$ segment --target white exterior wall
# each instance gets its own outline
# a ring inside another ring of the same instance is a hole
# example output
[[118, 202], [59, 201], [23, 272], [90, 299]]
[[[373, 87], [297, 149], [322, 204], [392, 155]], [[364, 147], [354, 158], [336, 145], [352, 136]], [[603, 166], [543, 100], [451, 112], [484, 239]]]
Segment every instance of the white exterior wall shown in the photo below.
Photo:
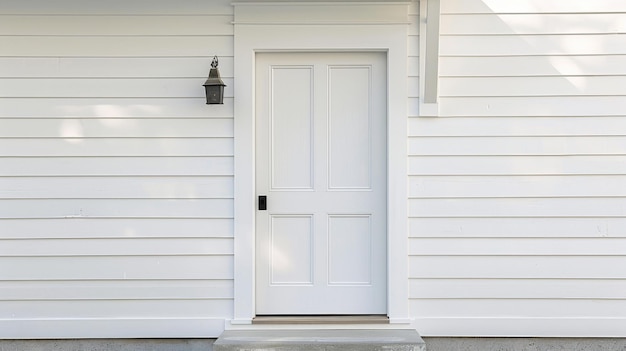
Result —
[[[233, 316], [233, 19], [230, 0], [190, 0], [145, 2], [112, 0], [98, 2], [5, 0], [0, 2], [0, 338], [125, 337], [216, 337]], [[626, 46], [625, 29], [626, 3], [609, 0], [442, 0], [439, 118], [419, 118], [419, 17], [417, 0], [411, 8], [408, 43], [409, 145], [409, 252], [410, 312], [421, 335], [568, 336], [626, 336], [626, 132]], [[204, 106], [203, 88], [212, 55], [220, 56], [220, 73], [228, 85], [224, 106]]]
[[[412, 101], [409, 121], [410, 309], [421, 335], [470, 336], [626, 336], [626, 160], [626, 2], [607, 0], [516, 0], [441, 0], [439, 118], [418, 117], [417, 78], [409, 78]], [[412, 45], [417, 39], [418, 3], [413, 4]], [[417, 69], [418, 57], [409, 57], [409, 67]]]
[[[232, 8], [229, 0], [129, 1], [38, 1], [6, 0], [0, 1], [0, 338], [117, 337], [190, 337], [219, 335], [233, 309], [233, 209], [233, 43]], [[227, 86], [224, 106], [205, 106], [203, 87], [213, 54], [220, 57], [220, 70]]]

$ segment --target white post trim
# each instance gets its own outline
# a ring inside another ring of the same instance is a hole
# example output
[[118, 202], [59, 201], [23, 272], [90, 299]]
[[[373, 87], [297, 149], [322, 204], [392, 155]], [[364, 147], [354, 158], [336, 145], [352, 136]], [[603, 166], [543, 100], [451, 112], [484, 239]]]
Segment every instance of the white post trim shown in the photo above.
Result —
[[439, 48], [440, 26], [440, 0], [420, 0], [420, 94], [419, 116], [439, 116], [438, 88], [439, 78]]

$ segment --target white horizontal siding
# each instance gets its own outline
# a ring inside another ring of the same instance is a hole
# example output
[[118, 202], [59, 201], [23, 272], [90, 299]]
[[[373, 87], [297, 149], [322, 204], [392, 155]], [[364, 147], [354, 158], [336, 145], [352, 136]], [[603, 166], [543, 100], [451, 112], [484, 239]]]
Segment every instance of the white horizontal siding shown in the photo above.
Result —
[[[605, 237], [585, 238], [556, 238], [552, 237], [536, 238], [503, 237], [499, 238], [480, 238], [412, 238], [409, 242], [409, 250], [410, 254], [418, 256], [447, 255], [478, 255], [491, 256], [514, 255], [526, 255], [530, 253], [537, 255], [568, 256], [574, 255], [581, 256], [621, 256], [626, 250], [626, 238]], [[621, 290], [622, 295], [626, 295], [626, 290]]]
[[88, 199], [92, 198], [105, 199], [231, 199], [233, 190], [233, 176], [215, 176], [207, 177], [203, 176], [143, 177], [124, 176], [116, 177], [83, 177], [71, 176], [49, 177], [21, 177], [0, 177], [0, 197], [8, 199], [39, 199], [44, 198], [61, 199], [65, 198], [76, 199]]
[[[180, 138], [179, 142], [193, 142], [195, 138], [232, 138], [233, 126], [233, 117], [215, 118], [187, 118], [182, 116], [177, 118], [117, 118], [113, 113], [109, 115], [105, 114], [99, 118], [51, 118], [47, 119], [39, 118], [4, 118], [0, 120], [0, 137], [15, 140], [21, 138], [34, 138], [63, 140], [78, 139], [73, 143], [68, 142], [68, 144], [79, 145], [84, 142], [98, 142], [103, 140], [102, 138], [112, 139], [129, 138], [151, 138], [165, 142], [173, 140], [167, 138]], [[110, 109], [114, 112], [115, 106], [104, 106], [103, 110]], [[38, 128], [31, 128], [34, 123]], [[106, 151], [110, 147], [106, 147], [102, 151]], [[155, 108], [146, 106], [145, 108]]]
[[[149, 4], [139, 1], [109, 1], [104, 3], [60, 1], [52, 5], [40, 0], [8, 1], [0, 3], [0, 338], [171, 337], [216, 337], [233, 311], [233, 43], [232, 8], [229, 1], [159, 1]], [[213, 55], [220, 56], [220, 70], [227, 85], [225, 105], [206, 106], [202, 85], [207, 76]]]
[[[624, 273], [626, 241], [626, 121], [625, 56], [626, 5], [609, 0], [593, 1], [523, 1], [471, 0], [442, 2], [440, 62], [439, 118], [419, 118], [417, 99], [411, 99], [409, 125], [409, 200], [410, 310], [422, 335], [462, 336], [626, 336], [626, 277]], [[416, 57], [409, 57], [409, 65], [417, 64]], [[417, 34], [415, 22], [410, 33]]]
[[626, 175], [626, 156], [620, 155], [586, 155], [558, 156], [441, 156], [437, 157], [421, 156], [410, 156], [409, 175], [499, 175], [503, 176], [511, 175]]
[[23, 219], [17, 219], [0, 221], [0, 233], [11, 233], [2, 237], [9, 238], [21, 238], [25, 239], [42, 238], [57, 238], [61, 239], [72, 238], [76, 239], [87, 238], [108, 238], [117, 239], [125, 237], [139, 238], [200, 237], [215, 238], [232, 237], [233, 229], [233, 218], [105, 218], [83, 217], [65, 217], [67, 218]]
[[559, 77], [563, 79], [583, 77], [620, 76], [626, 75], [626, 68], [624, 64], [626, 56], [622, 55], [553, 55], [549, 56], [513, 56], [499, 57], [489, 56], [467, 57], [449, 56], [440, 58], [441, 65], [440, 73], [441, 77], [500, 77], [504, 76], [511, 77], [529, 77], [540, 76]]
[[[208, 74], [210, 67], [210, 61], [205, 57], [82, 57], [75, 58], [70, 57], [0, 57], [0, 77], [7, 78], [91, 78], [192, 78], [201, 78]], [[233, 78], [233, 57], [219, 57], [219, 68], [221, 76], [225, 78]]]
[[29, 118], [174, 118], [178, 117], [199, 118], [210, 118], [214, 117], [233, 118], [233, 98], [224, 98], [224, 104], [209, 109], [205, 106], [206, 98], [57, 98], [53, 99], [41, 98], [3, 98], [0, 108], [0, 117]]
[[37, 0], [4, 0], [0, 6], [0, 13], [11, 15], [94, 15], [98, 16], [105, 15], [232, 15], [232, 7], [228, 1], [193, 1], [187, 0], [174, 3], [165, 1], [155, 2], [148, 6], [142, 1], [110, 0], [105, 3], [91, 2], [77, 2], [73, 0], [58, 0], [54, 4]]
[[[128, 79], [120, 78], [116, 79], [100, 78], [83, 79], [65, 78], [42, 79], [34, 78], [29, 79], [11, 78], [3, 78], [3, 84], [0, 88], [0, 97], [19, 98], [43, 97], [48, 98], [121, 98], [193, 98], [200, 99], [205, 97], [204, 89], [194, 89], [206, 82], [206, 77], [201, 78], [136, 78]], [[224, 83], [228, 85], [225, 89], [225, 97], [232, 97], [232, 78], [224, 78]]]
[[226, 56], [233, 56], [233, 37], [228, 35], [214, 36], [102, 36], [97, 38], [89, 36], [6, 36], [0, 37], [0, 55], [14, 57], [18, 56], [39, 57], [59, 56], [64, 57], [114, 57], [157, 56], [168, 57], [209, 56], [213, 55]]
[[[233, 174], [233, 157], [227, 157], [100, 157], [32, 157], [24, 158], [18, 157], [2, 158], [4, 168], [0, 169], [0, 176], [8, 176], [12, 177], [23, 176], [126, 176], [224, 176]], [[59, 165], [63, 165], [63, 169], [58, 169]]]
[[495, 13], [499, 14], [516, 13], [538, 14], [549, 13], [575, 13], [582, 14], [597, 13], [626, 12], [626, 4], [613, 0], [597, 0], [591, 3], [579, 0], [553, 0], [548, 2], [540, 0], [530, 0], [518, 1], [510, 3], [497, 0], [470, 0], [470, 1], [442, 3], [442, 13], [456, 13], [463, 14], [482, 13], [491, 14]]
[[[474, 254], [467, 255], [414, 256], [410, 260], [411, 267], [415, 267], [410, 275], [413, 278], [426, 278], [430, 279], [441, 278], [449, 279], [454, 278], [463, 279], [472, 278], [531, 279], [535, 278], [546, 279], [612, 279], [621, 280], [626, 279], [626, 273], [623, 268], [626, 263], [626, 256], [610, 256], [598, 255], [594, 256], [566, 255], [562, 256], [544, 255], [510, 255], [488, 256]], [[568, 307], [575, 310], [577, 305], [572, 305]], [[532, 290], [532, 286], [528, 286], [527, 290]], [[467, 305], [472, 305], [470, 300]], [[559, 315], [554, 313], [553, 317]]]
[[[232, 257], [226, 255], [170, 256], [166, 255], [134, 256], [73, 256], [61, 257], [55, 256], [25, 257], [4, 257], [0, 258], [3, 267], [0, 273], [3, 280], [17, 281], [22, 280], [28, 281], [33, 280], [107, 280], [184, 279], [202, 280], [211, 279], [232, 279]], [[221, 269], [210, 270], [205, 267], [220, 267]], [[223, 314], [215, 317], [224, 317], [228, 316]], [[71, 314], [64, 317], [71, 319]], [[180, 292], [184, 299], [184, 291]]]
[[626, 197], [611, 197], [607, 198], [593, 197], [582, 198], [578, 197], [548, 197], [544, 198], [532, 197], [516, 198], [500, 196], [495, 198], [448, 198], [426, 199], [415, 199], [409, 200], [409, 215], [413, 217], [536, 217], [622, 217], [626, 215]]
[[143, 218], [160, 217], [177, 218], [181, 217], [202, 218], [232, 218], [232, 200], [228, 199], [95, 199], [6, 199], [0, 207], [2, 218], [40, 218], [87, 217], [108, 217], [112, 218], [139, 217]]
[[496, 96], [511, 97], [520, 96], [524, 97], [545, 96], [623, 96], [623, 87], [626, 83], [626, 76], [589, 76], [585, 77], [453, 77], [449, 78], [445, 77], [440, 78], [440, 97], [476, 96], [481, 97], [492, 97]]
[[30, 15], [18, 15], [6, 16], [0, 24], [0, 35], [23, 36], [35, 36], [39, 35], [50, 36], [192, 36], [215, 35], [233, 35], [233, 27], [229, 25], [233, 19], [233, 15], [175, 15], [171, 14], [164, 16], [126, 15], [122, 16], [116, 15], [80, 16], [72, 15], [68, 16], [58, 15], [52, 16]]
[[232, 238], [190, 238], [178, 237], [176, 238], [98, 238], [74, 239], [67, 239], [63, 240], [34, 238], [30, 239], [11, 239], [3, 240], [0, 255], [13, 257], [64, 256], [99, 256], [122, 255], [147, 256], [162, 255], [227, 255], [232, 254]]
[[88, 301], [97, 300], [180, 300], [180, 290], [184, 290], [187, 298], [194, 299], [225, 299], [232, 298], [232, 280], [179, 280], [117, 280], [105, 281], [91, 280], [75, 281], [71, 280], [45, 281], [14, 281], [4, 282], [0, 285], [3, 301], [19, 300], [24, 301], [50, 301], [61, 300], [66, 301], [75, 299]]
[[480, 217], [461, 217], [457, 218], [445, 217], [416, 217], [409, 220], [410, 233], [413, 238], [425, 237], [458, 238], [480, 238], [489, 237], [498, 238], [502, 237], [519, 238], [531, 237], [536, 238], [583, 238], [606, 237], [625, 237], [626, 233], [623, 229], [626, 224], [626, 217], [536, 217], [532, 218], [524, 217], [490, 217], [488, 221]]
[[32, 145], [31, 139], [21, 138], [0, 140], [0, 150], [8, 150], [4, 156], [9, 155], [15, 157], [22, 156], [26, 157], [49, 156], [87, 156], [91, 155], [106, 156], [144, 156], [148, 157], [167, 156], [231, 156], [233, 152], [232, 147], [233, 142], [232, 138], [219, 136], [193, 139], [173, 138], [118, 138], [94, 139], [75, 137], [42, 139], [38, 145]]
[[487, 137], [447, 137], [413, 138], [409, 139], [409, 151], [411, 155], [453, 155], [457, 156], [466, 155], [539, 155], [543, 156], [554, 155], [592, 155], [601, 154], [622, 155], [626, 154], [626, 136], [586, 136], [523, 136], [515, 137], [511, 136]]
[[[533, 175], [507, 175], [503, 176], [493, 175], [465, 175], [455, 176], [435, 175], [433, 176], [415, 176], [410, 178], [409, 198], [418, 199], [443, 198], [496, 198], [500, 197], [523, 198], [544, 198], [565, 197], [569, 198], [604, 197], [626, 197], [626, 176], [622, 175]], [[585, 187], [580, 187], [580, 183], [584, 183]]]
[[512, 14], [500, 14], [496, 17], [491, 14], [455, 14], [449, 13], [443, 16], [441, 25], [443, 29], [442, 35], [458, 35], [481, 34], [490, 35], [497, 34], [534, 34], [538, 35], [557, 34], [593, 34], [622, 33], [626, 32], [626, 26], [623, 13], [550, 13], [546, 14], [534, 13]]
[[622, 35], [608, 34], [596, 34], [548, 35], [500, 34], [486, 35], [453, 35], [441, 37], [440, 52], [441, 56], [520, 56], [567, 55], [613, 55], [626, 53], [626, 39]]
[[[557, 136], [569, 137], [576, 136], [586, 137], [597, 136], [622, 136], [621, 130], [626, 129], [626, 121], [620, 116], [595, 116], [591, 115], [571, 116], [577, 118], [567, 118], [567, 123], [563, 123], [564, 119], [559, 116], [520, 116], [513, 111], [509, 111], [512, 116], [507, 115], [506, 118], [477, 117], [473, 118], [460, 117], [456, 118], [426, 119], [411, 118], [409, 122], [410, 136], [425, 137], [494, 137]], [[489, 100], [499, 100], [497, 97]], [[580, 98], [568, 100], [582, 100]]]

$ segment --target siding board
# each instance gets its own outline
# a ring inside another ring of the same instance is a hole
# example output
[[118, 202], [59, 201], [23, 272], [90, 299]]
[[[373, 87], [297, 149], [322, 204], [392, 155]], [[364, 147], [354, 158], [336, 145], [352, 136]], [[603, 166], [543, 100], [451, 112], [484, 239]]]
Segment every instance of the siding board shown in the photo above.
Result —
[[232, 205], [232, 200], [228, 199], [110, 199], [12, 199], [0, 201], [0, 211], [2, 218], [47, 218], [70, 217], [102, 217], [109, 218], [126, 217], [157, 218], [163, 217], [170, 218], [232, 218], [233, 214]]
[[[53, 256], [43, 257], [0, 257], [0, 280], [22, 281], [75, 280], [111, 280], [176, 279], [232, 279], [233, 275], [232, 256], [188, 256], [118, 256], [84, 257], [79, 256], [57, 257]], [[220, 269], [210, 270], [205, 267], [220, 267]]]
[[417, 156], [434, 155], [491, 155], [588, 155], [626, 155], [626, 136], [551, 136], [547, 137], [445, 137], [409, 138], [409, 154]]
[[505, 34], [517, 35], [582, 34], [600, 34], [613, 33], [617, 34], [626, 32], [626, 24], [623, 13], [576, 13], [540, 14], [536, 13], [514, 14], [444, 14], [441, 19], [441, 35], [482, 35]]
[[577, 198], [549, 198], [456, 198], [434, 199], [415, 199], [409, 200], [409, 216], [424, 217], [526, 217], [530, 218], [547, 217], [626, 217], [626, 198], [613, 197], [601, 198], [597, 197]]
[[500, 96], [508, 97], [523, 96], [624, 96], [626, 92], [623, 88], [626, 84], [626, 76], [589, 76], [583, 77], [560, 76], [556, 77], [468, 77], [440, 78], [440, 97], [471, 96], [487, 97]]
[[[535, 116], [521, 116], [514, 111], [507, 111], [507, 118], [500, 115], [469, 117], [428, 119], [422, 118], [409, 118], [409, 136], [422, 137], [456, 136], [487, 137], [554, 136], [570, 137], [585, 136], [623, 136], [626, 129], [626, 107], [623, 114], [612, 117], [593, 115], [579, 115], [575, 118], [570, 118], [572, 115], [562, 117], [541, 115]], [[492, 103], [500, 99], [491, 99]], [[563, 99], [564, 104], [568, 99]], [[465, 102], [471, 100], [466, 98]]]
[[410, 156], [409, 175], [626, 175], [626, 156], [616, 155], [585, 155], [583, 156], [452, 156], [439, 157], [421, 156]]
[[33, 239], [27, 240], [9, 239], [1, 241], [0, 255], [4, 257], [75, 256], [171, 256], [198, 255], [231, 255], [233, 251], [232, 238], [179, 238], [175, 236], [171, 238], [130, 238], [90, 239]]
[[135, 176], [229, 176], [233, 176], [233, 157], [96, 157], [35, 157], [21, 158], [17, 157], [7, 158], [0, 158], [3, 166], [0, 170], [0, 176], [42, 176]]
[[622, 268], [626, 263], [626, 256], [546, 256], [529, 255], [525, 256], [455, 256], [409, 257], [411, 278], [421, 278], [506, 279], [626, 279], [626, 273]]
[[[449, 255], [475, 255], [486, 256], [493, 255], [497, 256], [504, 255], [534, 255], [569, 256], [573, 255], [582, 256], [622, 256], [626, 250], [626, 238], [607, 238], [602, 238], [413, 238], [409, 240], [409, 254], [416, 256]], [[626, 296], [626, 289], [622, 293]]]
[[525, 13], [530, 14], [553, 13], [599, 13], [626, 12], [626, 4], [612, 0], [598, 0], [591, 2], [583, 1], [561, 0], [553, 0], [548, 2], [541, 0], [529, 0], [509, 2], [505, 2], [498, 0], [466, 0], [462, 1], [447, 2], [442, 4], [442, 13], [457, 13], [461, 14], [482, 13], [490, 14], [507, 13]]
[[105, 15], [93, 16], [67, 16], [15, 15], [13, 16], [4, 16], [3, 21], [0, 21], [0, 35], [25, 36], [155, 36], [182, 36], [233, 35], [233, 28], [230, 24], [233, 20], [232, 15], [194, 15], [176, 16], [172, 15], [162, 16], [134, 16], [130, 15], [118, 16]]
[[[512, 197], [585, 197], [621, 197], [626, 196], [626, 176], [622, 175], [606, 176], [602, 175], [594, 176], [585, 175], [517, 176], [508, 175], [502, 176], [479, 176], [462, 175], [458, 176], [419, 176], [410, 178], [409, 198], [440, 198], [455, 197], [459, 198], [472, 197], [476, 198], [485, 197], [497, 198]], [[582, 188], [580, 184], [586, 184]]]
[[57, 98], [53, 99], [41, 98], [2, 98], [0, 106], [0, 117], [47, 118], [166, 118], [180, 117], [201, 118], [219, 117], [223, 118], [228, 117], [232, 118], [234, 107], [232, 98], [226, 98], [223, 105], [213, 105], [211, 109], [206, 107], [206, 98], [75, 98]]
[[[499, 317], [524, 316], [534, 318], [548, 318], [558, 314], [562, 318], [579, 318], [583, 316], [589, 318], [618, 318], [626, 314], [626, 299], [604, 300], [580, 299], [573, 301], [566, 299], [537, 299], [533, 300], [523, 299], [480, 299], [472, 301], [451, 299], [432, 299], [426, 300], [416, 299], [411, 302], [410, 307], [412, 311], [430, 315], [434, 317], [450, 317], [463, 318], [480, 316], [484, 318]], [[577, 305], [576, 309], [568, 308], [573, 302]]]
[[475, 238], [494, 237], [498, 238], [513, 237], [546, 238], [579, 238], [626, 237], [626, 233], [623, 229], [626, 225], [626, 217], [541, 217], [529, 219], [528, 217], [493, 217], [488, 219], [476, 217], [472, 218], [462, 217], [458, 218], [446, 217], [439, 218], [429, 217], [409, 218], [409, 237], [438, 238]]
[[53, 319], [62, 318], [69, 314], [78, 319], [115, 318], [195, 318], [210, 316], [227, 316], [232, 308], [232, 300], [197, 299], [191, 300], [145, 300], [111, 300], [87, 301], [83, 300], [63, 301], [19, 301], [0, 302], [0, 318], [26, 319], [35, 318]]
[[0, 281], [0, 295], [3, 301], [17, 300], [30, 301], [36, 300], [40, 301], [69, 300], [73, 299], [84, 300], [139, 300], [143, 299], [154, 300], [183, 299], [232, 299], [233, 280], [135, 280], [131, 281], [123, 280], [97, 281], [93, 280], [75, 281], [60, 281]]
[[587, 116], [626, 116], [626, 99], [622, 96], [577, 96], [575, 99], [571, 97], [544, 97], [455, 97], [451, 98], [445, 97], [440, 98], [440, 113], [444, 116], [484, 116], [502, 117], [511, 116], [560, 116], [564, 117]]
[[[172, 142], [195, 142], [194, 138], [216, 138], [218, 143], [230, 139], [232, 143], [233, 127], [233, 118], [211, 118], [195, 119], [180, 117], [178, 118], [127, 118], [121, 119], [99, 118], [51, 118], [47, 119], [15, 118], [0, 119], [0, 138], [40, 138], [42, 143], [49, 142], [50, 137], [62, 140], [69, 139], [77, 139], [74, 144], [79, 144], [83, 142], [99, 142], [89, 138], [111, 138], [118, 142], [122, 138], [150, 138], [163, 143]], [[210, 145], [211, 140], [205, 140], [201, 142]], [[168, 140], [163, 138], [176, 138], [184, 140]], [[37, 124], [38, 128], [32, 128], [33, 124]], [[110, 106], [113, 111], [116, 107]], [[6, 149], [0, 148], [0, 152]], [[107, 144], [107, 148], [112, 146]]]
[[[11, 78], [154, 78], [206, 78], [210, 69], [210, 58], [206, 57], [84, 57], [77, 58], [70, 57], [0, 57], [0, 77]], [[219, 68], [221, 76], [225, 78], [232, 78], [234, 57], [230, 56], [219, 56]]]
[[193, 177], [178, 177], [46, 177], [0, 177], [0, 198], [9, 199], [61, 199], [65, 198], [72, 199], [89, 198], [112, 199], [191, 199], [195, 198], [206, 199], [232, 198], [233, 190], [233, 176]]
[[[206, 81], [206, 77], [201, 78], [167, 78], [99, 79], [94, 78], [88, 79], [59, 78], [49, 79], [39, 79], [35, 78], [29, 79], [5, 78], [0, 86], [0, 99], [5, 97], [12, 98], [111, 98], [161, 98], [191, 98], [202, 99], [206, 97], [202, 84]], [[233, 98], [233, 81], [230, 77], [222, 79], [226, 85], [224, 93], [225, 97]]]
[[22, 239], [37, 238], [61, 239], [70, 238], [79, 239], [84, 238], [157, 238], [184, 237], [221, 238], [233, 236], [233, 228], [234, 222], [232, 218], [117, 218], [73, 217], [71, 218], [22, 219], [0, 219], [0, 232], [5, 233], [2, 238], [18, 238]]
[[63, 57], [131, 57], [136, 56], [147, 57], [151, 56], [168, 57], [200, 56], [209, 59], [214, 55], [223, 56], [233, 56], [233, 45], [232, 36], [225, 35], [223, 36], [104, 36], [100, 37], [78, 36], [25, 36], [21, 37], [9, 36], [0, 36], [0, 56]]
[[33, 15], [101, 15], [110, 14], [127, 15], [131, 14], [144, 15], [165, 15], [232, 14], [232, 7], [229, 0], [213, 0], [209, 1], [195, 0], [180, 0], [175, 3], [165, 0], [150, 1], [148, 7], [144, 1], [110, 0], [103, 3], [95, 1], [79, 2], [72, 0], [58, 0], [53, 3], [37, 0], [4, 0], [0, 5], [0, 14], [5, 14], [20, 15], [24, 14]]
[[31, 139], [0, 139], [0, 156], [22, 157], [41, 156], [95, 156], [147, 156], [151, 157], [158, 156], [233, 156], [233, 139], [218, 137], [212, 138], [200, 138], [196, 139], [188, 138], [126, 138], [89, 139], [68, 137], [66, 138], [40, 139], [38, 143], [33, 143]]
[[440, 74], [444, 77], [462, 77], [466, 76], [485, 77], [518, 77], [541, 76], [554, 76], [558, 77], [567, 76], [621, 76], [626, 75], [626, 55], [545, 55], [541, 56], [480, 56], [476, 57], [456, 56], [440, 57]]
[[[626, 299], [626, 281], [618, 280], [586, 279], [559, 279], [555, 280], [543, 279], [420, 279], [410, 281], [410, 297], [420, 299], [464, 299], [525, 299]], [[527, 288], [532, 285], [534, 289]]]
[[525, 56], [548, 55], [605, 55], [626, 54], [626, 37], [621, 35], [607, 34], [574, 34], [570, 35], [495, 35], [485, 36], [475, 35], [453, 36], [442, 36], [440, 40], [440, 53], [444, 56], [507, 56], [520, 55]]

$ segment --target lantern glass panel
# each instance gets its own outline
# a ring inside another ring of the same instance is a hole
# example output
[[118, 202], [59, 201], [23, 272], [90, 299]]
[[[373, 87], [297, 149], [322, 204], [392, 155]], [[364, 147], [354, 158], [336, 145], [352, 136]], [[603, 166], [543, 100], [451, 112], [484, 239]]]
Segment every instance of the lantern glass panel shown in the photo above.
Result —
[[219, 85], [215, 85], [211, 86], [205, 86], [206, 90], [206, 94], [207, 104], [222, 104], [223, 102], [223, 93], [224, 87]]

